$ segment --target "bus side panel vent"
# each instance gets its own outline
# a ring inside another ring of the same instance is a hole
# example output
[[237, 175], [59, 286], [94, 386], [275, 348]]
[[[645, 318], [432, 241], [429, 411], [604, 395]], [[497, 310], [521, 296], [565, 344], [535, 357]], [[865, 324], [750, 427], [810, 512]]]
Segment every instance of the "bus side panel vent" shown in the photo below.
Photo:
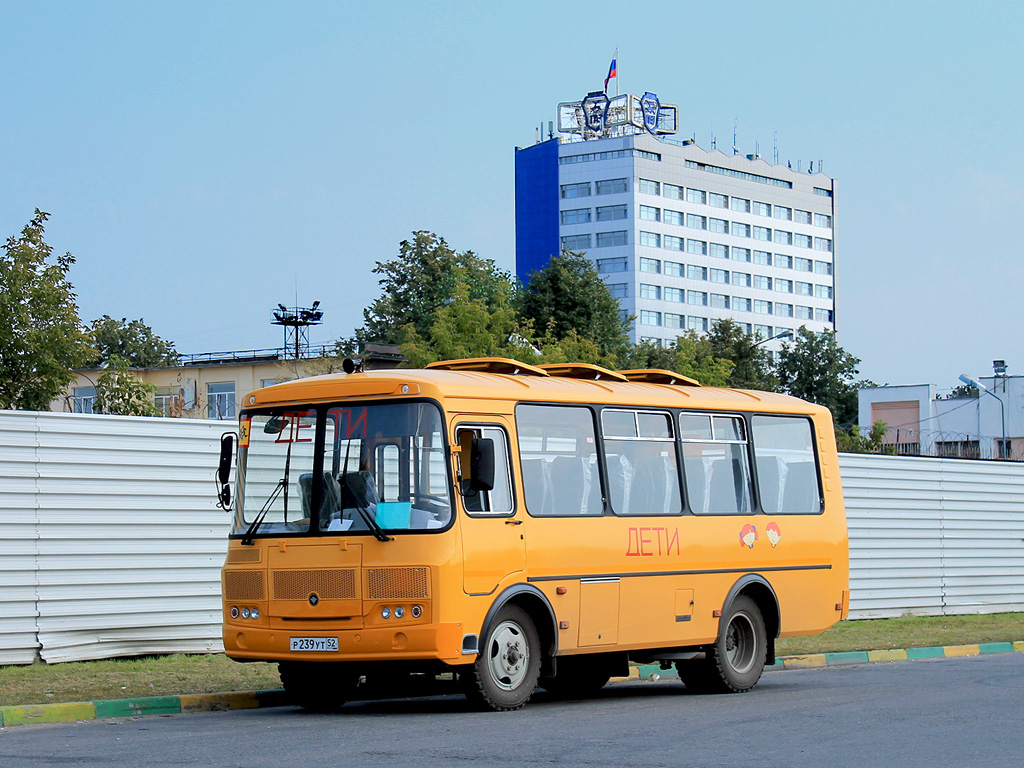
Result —
[[429, 569], [425, 567], [407, 567], [403, 568], [369, 568], [365, 570], [367, 599], [373, 600], [390, 599], [425, 599], [429, 597]]
[[224, 571], [224, 599], [231, 602], [254, 601], [260, 601], [265, 599], [264, 573], [260, 571]]
[[282, 570], [273, 572], [274, 598], [284, 600], [307, 600], [312, 593], [316, 593], [320, 599], [337, 600], [357, 598], [354, 569], [325, 569], [323, 570]]

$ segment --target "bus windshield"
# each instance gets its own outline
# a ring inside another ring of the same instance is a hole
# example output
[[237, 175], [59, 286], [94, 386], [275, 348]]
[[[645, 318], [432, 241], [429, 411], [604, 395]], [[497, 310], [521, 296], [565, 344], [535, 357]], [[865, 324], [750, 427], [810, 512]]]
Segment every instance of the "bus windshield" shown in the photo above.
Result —
[[447, 527], [451, 519], [451, 492], [441, 415], [436, 405], [422, 402], [288, 408], [242, 414], [239, 466], [239, 505], [233, 532], [252, 536], [290, 534], [378, 534], [382, 531], [430, 531]]

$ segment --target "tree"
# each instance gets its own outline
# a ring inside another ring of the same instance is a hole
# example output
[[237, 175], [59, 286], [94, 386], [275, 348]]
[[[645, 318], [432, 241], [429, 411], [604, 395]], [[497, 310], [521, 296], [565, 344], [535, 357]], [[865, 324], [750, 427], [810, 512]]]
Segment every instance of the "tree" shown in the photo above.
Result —
[[716, 356], [708, 338], [690, 329], [685, 335], [677, 337], [671, 347], [660, 347], [648, 342], [643, 342], [632, 347], [622, 359], [622, 369], [659, 368], [676, 372], [695, 379], [703, 386], [726, 386], [732, 367], [731, 361]]
[[837, 428], [836, 433], [837, 447], [838, 451], [850, 453], [895, 454], [895, 445], [883, 446], [882, 441], [887, 430], [887, 424], [881, 420], [877, 420], [873, 423], [868, 435], [862, 435], [859, 424], [853, 424], [848, 431]]
[[119, 321], [106, 315], [92, 322], [90, 331], [98, 353], [91, 365], [97, 367], [114, 358], [120, 358], [130, 367], [145, 368], [172, 366], [178, 363], [179, 355], [175, 350], [173, 342], [166, 341], [155, 334], [142, 318], [128, 322], [124, 317]]
[[729, 360], [734, 364], [726, 385], [733, 388], [776, 391], [779, 385], [769, 353], [758, 343], [759, 339], [741, 328], [739, 324], [729, 318], [715, 322], [707, 336], [715, 357]]
[[571, 331], [595, 343], [605, 357], [610, 358], [624, 354], [628, 348], [628, 320], [621, 317], [619, 304], [609, 291], [590, 259], [580, 253], [565, 251], [552, 258], [545, 267], [529, 275], [526, 286], [520, 289], [517, 305], [521, 316], [533, 322], [533, 327], [557, 340], [566, 337]]
[[157, 389], [155, 385], [142, 382], [130, 369], [127, 361], [119, 357], [114, 357], [107, 361], [107, 366], [96, 381], [96, 398], [94, 407], [95, 413], [142, 416], [157, 416], [161, 414], [154, 404], [154, 395]]
[[82, 328], [73, 287], [66, 276], [75, 259], [69, 252], [52, 259], [52, 248], [44, 241], [44, 226], [49, 214], [36, 209], [33, 218], [18, 237], [10, 237], [4, 245], [0, 257], [0, 403], [0, 409], [48, 410], [50, 404], [74, 378], [74, 369], [86, 365], [94, 353], [89, 338]]
[[489, 309], [497, 309], [499, 303], [507, 298], [514, 289], [510, 275], [496, 267], [493, 261], [479, 258], [471, 251], [460, 253], [453, 251], [441, 237], [426, 231], [416, 231], [412, 240], [401, 241], [398, 258], [387, 262], [378, 262], [373, 272], [382, 276], [379, 282], [383, 294], [363, 311], [365, 326], [356, 331], [355, 341], [399, 344], [409, 337], [405, 327], [412, 325], [415, 337], [426, 340], [435, 321], [435, 314], [455, 299], [456, 288], [461, 281], [467, 288], [466, 299], [480, 302]]
[[856, 388], [864, 383], [854, 381], [860, 360], [846, 351], [838, 344], [835, 331], [827, 330], [817, 334], [801, 326], [793, 343], [785, 343], [780, 352], [776, 372], [782, 390], [789, 394], [829, 408], [837, 425], [850, 425], [857, 422], [858, 397]]

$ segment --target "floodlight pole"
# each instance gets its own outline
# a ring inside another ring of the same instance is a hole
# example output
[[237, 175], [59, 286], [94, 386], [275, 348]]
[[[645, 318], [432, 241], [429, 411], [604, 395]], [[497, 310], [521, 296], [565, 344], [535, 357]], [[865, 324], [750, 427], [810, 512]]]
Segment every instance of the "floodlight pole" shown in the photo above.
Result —
[[[964, 374], [960, 374], [959, 380], [969, 386], [973, 386], [981, 392], [988, 394], [995, 398], [1000, 403], [1001, 413], [1002, 437], [1000, 445], [999, 458], [1006, 458], [1007, 451], [1006, 445], [1005, 405], [1002, 399], [986, 387], [978, 380]], [[979, 421], [980, 419], [980, 403], [979, 405]], [[979, 422], [979, 434], [981, 430]]]

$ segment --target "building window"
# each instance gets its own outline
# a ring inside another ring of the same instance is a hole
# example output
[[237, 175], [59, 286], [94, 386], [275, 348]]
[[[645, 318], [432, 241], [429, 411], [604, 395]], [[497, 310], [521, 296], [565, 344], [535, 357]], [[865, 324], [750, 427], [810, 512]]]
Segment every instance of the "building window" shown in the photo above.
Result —
[[815, 237], [814, 240], [814, 246], [815, 250], [827, 252], [832, 252], [832, 242], [830, 239]]
[[771, 290], [772, 286], [772, 280], [770, 277], [762, 275], [753, 275], [753, 287], [758, 289], [767, 290]]
[[664, 300], [679, 303], [684, 303], [685, 297], [684, 291], [680, 288], [666, 287], [664, 289]]
[[751, 233], [751, 229], [750, 225], [738, 222], [732, 222], [731, 231], [732, 235], [740, 237], [749, 238]]
[[707, 243], [704, 241], [689, 239], [687, 241], [687, 252], [691, 254], [700, 255], [707, 255]]
[[753, 312], [761, 314], [772, 314], [772, 302], [768, 301], [755, 299], [753, 302]]
[[806, 248], [810, 249], [812, 246], [812, 236], [796, 233], [794, 236], [794, 245], [798, 247]]
[[714, 283], [729, 284], [729, 271], [721, 269], [712, 268], [710, 271], [710, 281]]
[[653, 284], [640, 284], [640, 298], [656, 300], [661, 300], [661, 287]]
[[721, 294], [711, 293], [710, 296], [710, 307], [729, 310], [730, 306], [730, 301], [729, 296]]
[[660, 222], [661, 218], [661, 212], [659, 208], [645, 205], [641, 205], [639, 209], [639, 219], [651, 221]]
[[641, 323], [645, 325], [656, 326], [662, 326], [662, 320], [661, 313], [659, 312], [647, 310], [641, 310]]
[[750, 249], [737, 247], [732, 247], [732, 260], [749, 263], [751, 260], [751, 253]]
[[793, 292], [793, 281], [788, 279], [776, 278], [774, 282], [776, 292], [791, 293]]
[[235, 382], [212, 382], [207, 385], [207, 405], [209, 418], [222, 419], [232, 419], [236, 417], [235, 406]]
[[732, 303], [733, 303], [733, 311], [741, 311], [750, 312], [752, 303], [751, 299], [743, 297], [733, 297]]
[[617, 283], [608, 285], [609, 292], [611, 296], [617, 299], [621, 299], [628, 298], [628, 284]]
[[812, 216], [811, 212], [798, 209], [794, 209], [794, 223], [810, 225], [812, 222]]
[[666, 224], [683, 226], [683, 216], [682, 212], [666, 209], [665, 208], [663, 215], [663, 219]]
[[784, 230], [776, 229], [774, 231], [774, 240], [775, 244], [792, 245], [793, 238], [792, 233]]
[[663, 247], [670, 250], [683, 251], [684, 247], [684, 239], [681, 237], [669, 235], [663, 235]]
[[814, 225], [818, 227], [827, 228], [831, 228], [832, 224], [831, 216], [825, 214], [815, 213], [814, 216]]
[[[683, 273], [683, 264], [676, 262], [666, 260], [664, 263], [664, 275], [670, 276], [681, 277]], [[679, 249], [681, 251], [681, 244]], [[666, 235], [666, 241], [668, 238]]]
[[792, 221], [792, 209], [788, 207], [776, 205], [773, 210], [773, 214], [774, 218], [788, 221]]
[[788, 269], [792, 268], [792, 260], [790, 256], [776, 253], [774, 256], [775, 267]]
[[833, 299], [833, 289], [831, 286], [821, 285], [815, 285], [814, 291], [815, 297], [825, 299]]
[[728, 208], [728, 196], [726, 195], [715, 193], [709, 193], [708, 202], [712, 207], [720, 208], [724, 209]]
[[597, 222], [626, 219], [628, 215], [626, 203], [618, 205], [606, 206], [597, 207]]
[[794, 257], [793, 262], [793, 269], [797, 271], [808, 272], [813, 272], [813, 263], [811, 259], [800, 257]]
[[583, 208], [581, 209], [573, 209], [561, 211], [561, 225], [569, 225], [587, 223], [591, 222], [591, 208]]
[[612, 258], [597, 259], [596, 262], [597, 269], [599, 273], [608, 273], [625, 272], [628, 268], [627, 257], [616, 257]]
[[649, 273], [660, 274], [661, 272], [661, 264], [660, 260], [651, 258], [640, 258], [640, 271]]
[[644, 179], [639, 179], [639, 192], [652, 195], [660, 195], [660, 184], [656, 181]]
[[708, 303], [708, 293], [701, 291], [697, 291], [687, 290], [687, 303], [691, 305], [706, 306]]
[[795, 284], [795, 294], [803, 296], [813, 296], [813, 286], [811, 283], [796, 281]]
[[772, 326], [760, 324], [755, 324], [753, 327], [753, 335], [758, 336], [763, 339], [769, 339], [774, 335]]
[[677, 200], [682, 200], [684, 191], [682, 186], [665, 183], [662, 188], [662, 193], [664, 197]]
[[797, 319], [808, 320], [813, 320], [813, 308], [808, 306], [796, 305], [795, 310]]
[[686, 193], [686, 198], [687, 202], [695, 204], [706, 204], [707, 200], [707, 193], [702, 190], [690, 188], [687, 188]]
[[628, 179], [624, 178], [618, 178], [616, 179], [600, 180], [596, 182], [596, 195], [602, 195], [628, 192]]
[[782, 317], [794, 317], [794, 310], [793, 305], [788, 303], [776, 302], [775, 305], [775, 315]]
[[770, 228], [758, 226], [753, 226], [753, 239], [770, 242], [772, 238], [772, 231]]
[[828, 197], [832, 197], [832, 192], [827, 189], [815, 187], [813, 189], [814, 194], [816, 194]]
[[72, 409], [74, 413], [95, 413], [96, 389], [91, 387], [77, 387], [73, 388]]
[[274, 378], [270, 379], [261, 379], [261, 388], [264, 388], [275, 385], [282, 382], [284, 380], [280, 378]]
[[582, 182], [580, 183], [566, 184], [560, 186], [561, 196], [562, 199], [569, 199], [591, 196], [591, 187], [589, 182]]
[[741, 287], [751, 287], [751, 275], [748, 273], [734, 271], [732, 274], [732, 284]]
[[832, 264], [829, 262], [820, 261], [814, 261], [814, 270], [816, 274], [832, 276], [833, 272]]
[[613, 231], [609, 232], [597, 233], [596, 240], [597, 247], [603, 247], [627, 245], [627, 231]]
[[561, 237], [561, 247], [563, 250], [578, 251], [589, 249], [591, 246], [591, 234], [579, 234], [577, 235], [569, 235]]
[[772, 254], [764, 251], [754, 250], [753, 253], [753, 263], [765, 266], [772, 266]]
[[832, 310], [824, 309], [815, 309], [815, 320], [822, 323], [833, 323], [833, 314]]
[[753, 214], [769, 217], [771, 216], [771, 205], [763, 202], [754, 201], [752, 205]]
[[711, 232], [722, 234], [729, 234], [729, 223], [727, 220], [714, 218], [710, 218], [709, 223], [709, 228]]
[[664, 327], [681, 329], [685, 319], [683, 315], [675, 313], [666, 312], [664, 315]]
[[687, 268], [687, 279], [694, 280], [707, 281], [707, 268], [695, 265], [689, 265]]
[[736, 197], [731, 197], [731, 210], [739, 212], [749, 213], [751, 209], [750, 204], [750, 200]]
[[725, 259], [729, 259], [729, 250], [727, 245], [715, 243], [709, 243], [709, 254], [713, 257]]
[[689, 316], [688, 319], [688, 329], [700, 332], [708, 332], [708, 318]]
[[707, 217], [695, 214], [687, 214], [686, 226], [696, 229], [703, 230], [707, 230], [708, 226]]
[[646, 231], [641, 231], [639, 234], [639, 244], [643, 246], [660, 247], [660, 234]]
[[662, 340], [660, 337], [645, 336], [641, 336], [640, 339], [641, 343], [648, 344], [657, 347], [663, 347]]

